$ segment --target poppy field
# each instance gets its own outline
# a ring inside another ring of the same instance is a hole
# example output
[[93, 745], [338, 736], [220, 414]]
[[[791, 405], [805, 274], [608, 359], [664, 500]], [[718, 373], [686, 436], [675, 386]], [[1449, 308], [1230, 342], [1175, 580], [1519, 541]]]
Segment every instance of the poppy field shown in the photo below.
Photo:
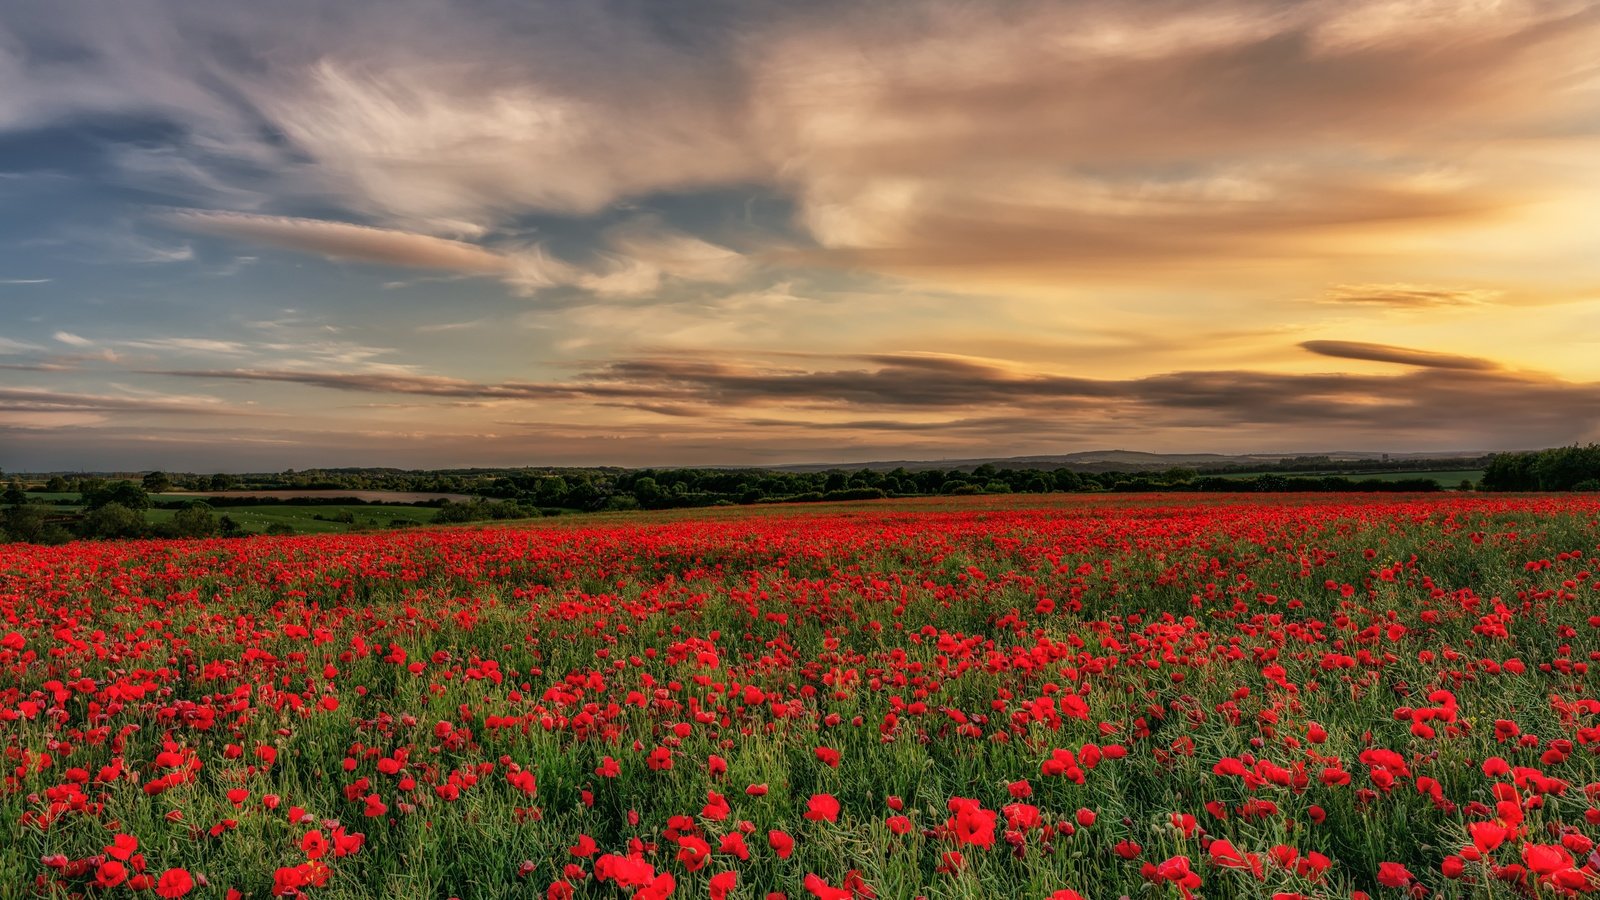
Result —
[[500, 527], [275, 538], [0, 546], [0, 897], [811, 898], [1161, 898], [1560, 897], [1600, 890], [1600, 695], [1589, 666], [1600, 658], [1600, 503], [1580, 496], [1455, 496], [1017, 497], [743, 510]]

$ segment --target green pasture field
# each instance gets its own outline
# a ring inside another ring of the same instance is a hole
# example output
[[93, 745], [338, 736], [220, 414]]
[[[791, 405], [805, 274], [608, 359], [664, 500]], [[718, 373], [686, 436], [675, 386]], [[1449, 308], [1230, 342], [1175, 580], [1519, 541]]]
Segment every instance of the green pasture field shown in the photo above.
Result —
[[[275, 504], [271, 505], [214, 508], [213, 513], [218, 519], [227, 515], [247, 531], [259, 532], [274, 524], [288, 524], [301, 533], [336, 533], [365, 528], [385, 528], [430, 522], [438, 510], [421, 507], [372, 505], [309, 505]], [[145, 512], [146, 520], [153, 523], [171, 521], [177, 510], [152, 509]], [[347, 511], [354, 517], [354, 524], [332, 521]]]

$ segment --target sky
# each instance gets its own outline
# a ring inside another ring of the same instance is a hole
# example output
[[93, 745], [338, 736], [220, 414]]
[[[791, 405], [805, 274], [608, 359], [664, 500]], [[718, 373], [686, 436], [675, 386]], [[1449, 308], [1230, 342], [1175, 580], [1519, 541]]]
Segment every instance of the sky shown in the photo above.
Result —
[[54, 1], [8, 5], [0, 40], [0, 469], [254, 471], [325, 466], [708, 465], [1008, 456], [1112, 448], [1165, 452], [1513, 450], [1600, 439], [1600, 3], [1533, 0], [789, 2], [710, 0]]

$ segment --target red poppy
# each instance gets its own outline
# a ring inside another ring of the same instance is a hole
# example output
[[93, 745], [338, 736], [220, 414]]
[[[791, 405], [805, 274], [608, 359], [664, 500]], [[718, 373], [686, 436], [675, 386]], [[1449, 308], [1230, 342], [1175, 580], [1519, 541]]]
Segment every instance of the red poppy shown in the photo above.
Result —
[[804, 814], [804, 818], [814, 821], [836, 822], [840, 809], [840, 805], [837, 799], [828, 794], [817, 794], [811, 796], [807, 803], [807, 810]]
[[192, 889], [194, 884], [192, 876], [187, 870], [180, 868], [169, 868], [160, 875], [156, 882], [155, 888], [157, 895], [165, 900], [174, 900], [188, 894]]

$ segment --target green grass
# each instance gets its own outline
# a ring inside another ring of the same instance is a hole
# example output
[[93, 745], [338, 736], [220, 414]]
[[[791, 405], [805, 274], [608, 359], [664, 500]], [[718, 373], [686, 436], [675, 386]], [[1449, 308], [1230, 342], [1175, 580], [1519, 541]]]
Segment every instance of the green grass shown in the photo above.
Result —
[[[217, 507], [213, 511], [218, 518], [227, 515], [249, 532], [259, 532], [274, 524], [288, 524], [301, 533], [336, 533], [367, 528], [385, 528], [430, 522], [437, 511], [433, 508], [421, 507], [365, 505], [276, 505]], [[154, 523], [170, 521], [177, 510], [152, 509], [145, 512], [147, 521]], [[348, 511], [354, 518], [354, 524], [330, 521]]]

